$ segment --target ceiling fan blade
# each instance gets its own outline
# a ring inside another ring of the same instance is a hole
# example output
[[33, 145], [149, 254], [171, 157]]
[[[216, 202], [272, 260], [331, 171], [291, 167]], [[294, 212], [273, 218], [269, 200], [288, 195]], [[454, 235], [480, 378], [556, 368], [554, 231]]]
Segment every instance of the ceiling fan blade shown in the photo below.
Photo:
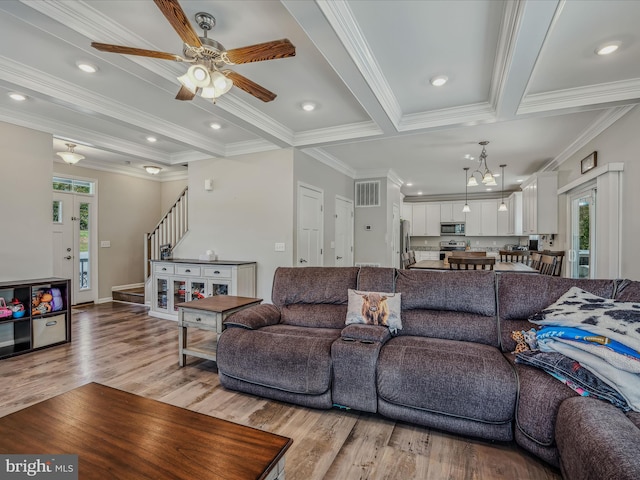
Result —
[[192, 100], [195, 96], [196, 93], [192, 92], [187, 88], [184, 86], [182, 86], [179, 91], [175, 98], [178, 100], [186, 101], [188, 100]]
[[194, 30], [177, 0], [154, 0], [155, 3], [162, 12], [184, 43], [190, 46], [197, 47], [201, 47], [202, 44], [197, 34]]
[[277, 95], [245, 77], [242, 75], [232, 71], [225, 71], [225, 75], [233, 81], [234, 86], [239, 88], [261, 100], [264, 102], [268, 102], [274, 100]]
[[229, 50], [224, 54], [231, 64], [240, 64], [295, 56], [295, 46], [287, 39], [283, 39]]
[[99, 51], [124, 54], [131, 55], [135, 55], [176, 61], [182, 61], [181, 57], [177, 55], [169, 53], [130, 47], [92, 42], [91, 46]]

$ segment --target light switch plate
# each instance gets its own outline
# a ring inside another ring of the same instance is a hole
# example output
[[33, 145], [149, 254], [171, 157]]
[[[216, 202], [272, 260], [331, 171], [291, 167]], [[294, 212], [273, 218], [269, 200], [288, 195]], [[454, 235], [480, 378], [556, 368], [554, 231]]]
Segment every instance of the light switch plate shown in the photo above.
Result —
[[280, 252], [284, 252], [285, 250], [285, 243], [281, 243], [277, 242], [276, 244], [275, 242], [275, 251]]
[[106, 240], [100, 242], [100, 247], [105, 248], [109, 248], [111, 246], [110, 241]]

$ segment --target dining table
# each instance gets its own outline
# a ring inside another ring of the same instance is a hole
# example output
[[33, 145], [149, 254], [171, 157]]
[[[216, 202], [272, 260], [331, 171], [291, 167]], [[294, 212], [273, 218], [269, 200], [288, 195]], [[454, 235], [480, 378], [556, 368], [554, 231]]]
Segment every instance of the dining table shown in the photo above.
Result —
[[[519, 262], [506, 262], [496, 261], [493, 270], [497, 272], [537, 273], [539, 273], [538, 270], [523, 263]], [[466, 270], [450, 269], [449, 263], [442, 260], [421, 260], [407, 267], [411, 269], [435, 270], [468, 271]]]

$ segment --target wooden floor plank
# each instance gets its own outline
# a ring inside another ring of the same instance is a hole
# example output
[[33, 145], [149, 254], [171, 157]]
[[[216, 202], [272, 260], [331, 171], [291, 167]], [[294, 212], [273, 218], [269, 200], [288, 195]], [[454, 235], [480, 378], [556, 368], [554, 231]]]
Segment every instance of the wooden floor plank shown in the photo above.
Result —
[[558, 471], [512, 444], [497, 444], [462, 437], [390, 420], [378, 415], [351, 411], [310, 409], [227, 390], [220, 385], [214, 362], [188, 357], [185, 368], [178, 367], [178, 328], [176, 322], [149, 317], [145, 306], [113, 302], [97, 305], [85, 305], [73, 310], [73, 341], [68, 344], [0, 361], [0, 376], [6, 386], [0, 394], [0, 417], [92, 381], [191, 410], [293, 438], [294, 442], [286, 457], [286, 480], [327, 480], [376, 479], [395, 480], [488, 479], [561, 480]]

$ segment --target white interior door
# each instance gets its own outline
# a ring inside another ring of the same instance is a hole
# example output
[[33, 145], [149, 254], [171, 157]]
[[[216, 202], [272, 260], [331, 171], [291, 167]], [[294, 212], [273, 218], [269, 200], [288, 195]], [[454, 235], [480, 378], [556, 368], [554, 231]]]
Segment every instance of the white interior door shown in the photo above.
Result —
[[354, 208], [353, 201], [337, 196], [336, 195], [335, 220], [335, 266], [353, 266]]
[[301, 266], [323, 266], [323, 191], [307, 185], [298, 184], [297, 207], [297, 256], [296, 265]]
[[91, 302], [97, 300], [97, 273], [96, 269], [97, 261], [95, 249], [97, 227], [95, 219], [94, 196], [54, 191], [53, 198], [53, 271], [55, 276], [71, 279], [72, 290], [71, 294], [72, 304]]

